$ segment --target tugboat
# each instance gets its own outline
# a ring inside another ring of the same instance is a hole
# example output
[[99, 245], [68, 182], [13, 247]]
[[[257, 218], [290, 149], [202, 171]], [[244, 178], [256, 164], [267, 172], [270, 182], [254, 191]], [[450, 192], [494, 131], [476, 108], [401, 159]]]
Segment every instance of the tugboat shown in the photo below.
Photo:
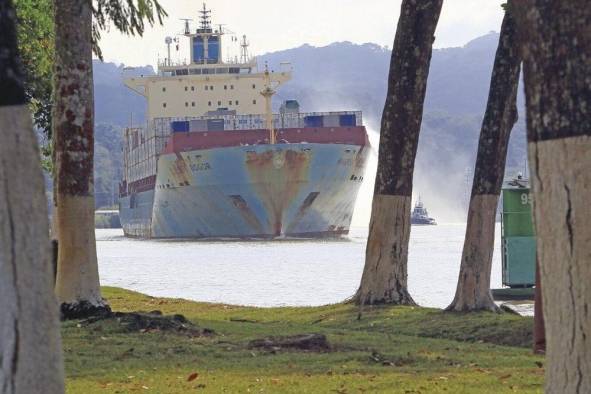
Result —
[[414, 224], [425, 225], [435, 225], [437, 224], [434, 218], [429, 217], [427, 209], [424, 206], [419, 196], [419, 199], [416, 204], [411, 214], [411, 224], [416, 225]]

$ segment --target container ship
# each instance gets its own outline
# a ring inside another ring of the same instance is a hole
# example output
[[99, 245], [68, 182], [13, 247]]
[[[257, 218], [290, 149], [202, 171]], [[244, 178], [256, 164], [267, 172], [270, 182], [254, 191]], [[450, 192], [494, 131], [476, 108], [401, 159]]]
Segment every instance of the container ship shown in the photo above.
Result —
[[278, 113], [272, 113], [272, 98], [279, 86], [290, 80], [293, 71], [290, 63], [281, 63], [279, 70], [259, 69], [256, 58], [250, 57], [246, 37], [230, 37], [240, 46], [240, 58], [222, 60], [222, 37], [230, 32], [221, 25], [214, 27], [211, 22], [211, 13], [204, 6], [199, 15], [199, 26], [192, 30], [189, 20], [185, 20], [183, 36], [189, 40], [189, 61], [173, 62], [170, 56], [170, 45], [178, 45], [178, 40], [167, 36], [168, 56], [158, 62], [158, 72], [153, 75], [124, 78], [126, 86], [147, 99], [146, 127], [130, 127], [124, 130], [124, 170], [119, 189], [119, 207], [121, 224], [126, 236], [145, 238], [223, 238], [338, 237], [348, 234], [355, 202], [363, 178], [370, 147], [360, 111], [301, 113], [297, 100], [287, 100], [281, 104]]

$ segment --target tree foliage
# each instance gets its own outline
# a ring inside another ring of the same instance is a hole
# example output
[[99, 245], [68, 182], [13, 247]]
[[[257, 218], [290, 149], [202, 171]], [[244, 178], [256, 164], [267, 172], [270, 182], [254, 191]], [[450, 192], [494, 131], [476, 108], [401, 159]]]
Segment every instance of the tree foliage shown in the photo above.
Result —
[[93, 2], [93, 25], [92, 29], [93, 51], [98, 58], [102, 60], [102, 52], [98, 44], [101, 37], [101, 31], [105, 30], [111, 22], [121, 33], [134, 36], [137, 35], [142, 36], [145, 29], [145, 22], [152, 26], [157, 18], [159, 24], [162, 24], [163, 18], [168, 15], [157, 0], [99, 0]]
[[[15, 0], [14, 3], [17, 14], [19, 49], [25, 72], [25, 85], [26, 95], [34, 117], [35, 126], [44, 132], [49, 140], [51, 136], [52, 76], [54, 57], [54, 35], [53, 5], [52, 0]], [[93, 24], [92, 35], [93, 53], [102, 60], [102, 54], [99, 44], [102, 31], [108, 29], [111, 23], [123, 34], [142, 36], [147, 24], [151, 26], [157, 21], [162, 24], [163, 18], [168, 15], [157, 0], [93, 0]]]
[[51, 0], [15, 0], [14, 4], [17, 14], [17, 29], [19, 49], [25, 75], [25, 94], [33, 114], [35, 126], [43, 131], [49, 137], [51, 133], [51, 109], [53, 53], [54, 41], [53, 8]]

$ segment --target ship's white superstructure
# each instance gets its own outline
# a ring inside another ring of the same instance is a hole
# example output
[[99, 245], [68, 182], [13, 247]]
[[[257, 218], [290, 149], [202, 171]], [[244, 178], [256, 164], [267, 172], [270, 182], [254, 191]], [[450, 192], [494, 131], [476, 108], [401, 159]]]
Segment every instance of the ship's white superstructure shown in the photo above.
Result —
[[158, 118], [193, 117], [207, 114], [212, 111], [222, 110], [233, 111], [237, 114], [264, 114], [266, 110], [264, 98], [261, 94], [270, 83], [274, 89], [291, 78], [291, 64], [282, 62], [279, 70], [259, 70], [256, 59], [248, 57], [246, 37], [243, 38], [241, 62], [223, 61], [221, 40], [225, 32], [222, 26], [215, 28], [211, 26], [209, 11], [203, 9], [199, 28], [192, 30], [187, 21], [183, 35], [187, 38], [190, 44], [191, 62], [173, 63], [170, 57], [159, 61], [157, 75], [126, 78], [124, 82], [127, 86], [147, 99], [147, 118], [148, 122]]

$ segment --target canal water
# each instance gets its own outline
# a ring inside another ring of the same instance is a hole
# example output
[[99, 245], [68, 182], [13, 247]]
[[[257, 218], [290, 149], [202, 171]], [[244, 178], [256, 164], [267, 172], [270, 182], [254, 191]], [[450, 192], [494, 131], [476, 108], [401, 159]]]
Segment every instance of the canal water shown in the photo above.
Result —
[[[304, 241], [300, 240], [260, 241], [221, 241], [209, 242], [157, 240], [138, 240], [125, 238], [121, 230], [96, 229], [99, 267], [102, 285], [118, 286], [155, 296], [176, 297], [192, 300], [267, 307], [284, 306], [320, 305], [340, 302], [354, 294], [363, 270], [367, 228], [353, 228], [349, 237], [339, 241]], [[466, 224], [458, 224], [440, 224], [436, 226], [413, 226], [411, 232], [409, 263], [409, 289], [416, 302], [423, 306], [444, 308], [453, 300], [457, 279]], [[491, 287], [501, 287], [500, 228], [497, 224], [495, 252], [493, 259]]]

